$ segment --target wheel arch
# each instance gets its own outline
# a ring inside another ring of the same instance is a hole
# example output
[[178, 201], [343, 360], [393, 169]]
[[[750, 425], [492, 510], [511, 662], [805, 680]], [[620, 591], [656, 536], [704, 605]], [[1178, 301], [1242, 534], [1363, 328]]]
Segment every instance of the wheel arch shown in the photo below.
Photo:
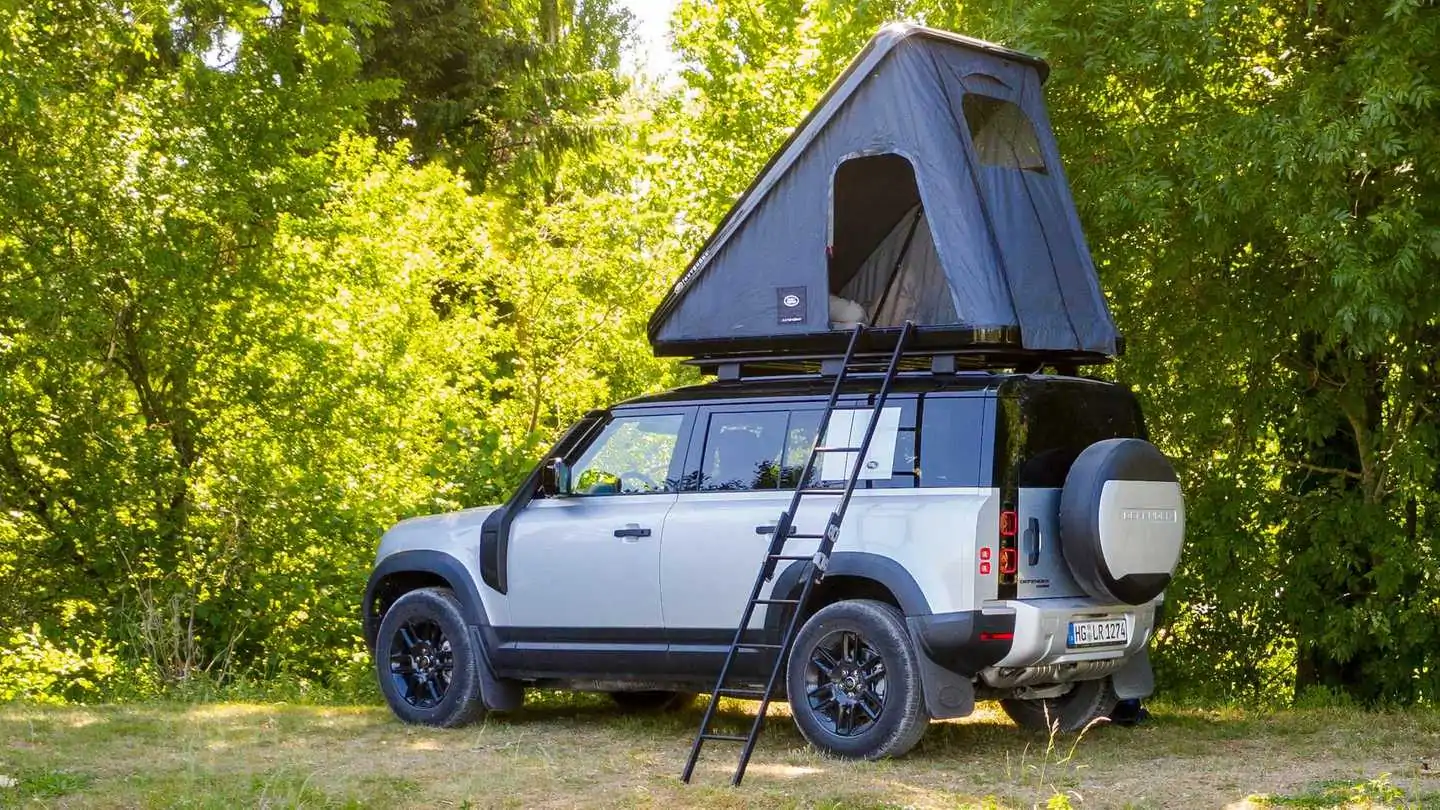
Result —
[[370, 650], [374, 650], [378, 631], [385, 612], [398, 599], [406, 593], [425, 587], [446, 587], [454, 593], [469, 624], [478, 627], [488, 626], [488, 620], [476, 585], [467, 568], [458, 558], [440, 551], [418, 550], [400, 552], [385, 558], [377, 564], [368, 581], [362, 605], [362, 624], [365, 641]]
[[[927, 601], [918, 584], [904, 567], [891, 558], [867, 552], [836, 552], [831, 555], [824, 578], [817, 584], [803, 610], [802, 621], [825, 606], [846, 599], [872, 599], [890, 604], [900, 609], [905, 616], [929, 615], [931, 611]], [[775, 598], [797, 599], [803, 587], [805, 574], [812, 565], [807, 562], [793, 563], [778, 574], [773, 591]], [[766, 630], [779, 636], [792, 611], [769, 611], [766, 620]]]

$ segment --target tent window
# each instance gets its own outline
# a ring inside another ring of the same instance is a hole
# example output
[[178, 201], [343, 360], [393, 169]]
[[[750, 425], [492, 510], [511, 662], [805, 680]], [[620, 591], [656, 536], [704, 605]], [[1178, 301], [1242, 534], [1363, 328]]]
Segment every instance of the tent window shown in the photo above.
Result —
[[1007, 101], [977, 94], [966, 94], [962, 100], [963, 113], [968, 125], [973, 145], [982, 165], [1022, 170], [1043, 174], [1047, 173], [1034, 126], [1019, 106]]
[[897, 325], [908, 319], [924, 324], [957, 324], [951, 290], [938, 260], [918, 188], [914, 168], [907, 158], [892, 153], [853, 158], [840, 164], [834, 176], [829, 275], [832, 329], [845, 329], [857, 321], [880, 326]]

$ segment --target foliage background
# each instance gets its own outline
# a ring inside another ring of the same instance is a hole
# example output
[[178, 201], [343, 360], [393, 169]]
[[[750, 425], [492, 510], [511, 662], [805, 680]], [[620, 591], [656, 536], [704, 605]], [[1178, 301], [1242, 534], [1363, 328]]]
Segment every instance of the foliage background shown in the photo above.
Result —
[[671, 23], [680, 75], [659, 84], [621, 69], [633, 22], [615, 0], [134, 0], [49, 0], [0, 7], [0, 666], [0, 699], [97, 700], [214, 684], [287, 684], [352, 693], [369, 683], [355, 609], [378, 534], [400, 517], [496, 501], [526, 471], [538, 448], [586, 408], [678, 383], [686, 372], [651, 358], [642, 329], [654, 302], [774, 147], [881, 23], [907, 18], [1021, 47], [1052, 61], [1048, 98], [1093, 253], [1130, 350], [1103, 373], [1135, 387], [1143, 399], [1155, 439], [1183, 468], [1192, 532], [1155, 657], [1171, 695], [1278, 702], [1317, 686], [1369, 704], [1437, 698], [1440, 349], [1440, 121], [1436, 118], [1440, 17], [1431, 1], [1313, 3], [1095, 0], [936, 2], [929, 0], [684, 0]]

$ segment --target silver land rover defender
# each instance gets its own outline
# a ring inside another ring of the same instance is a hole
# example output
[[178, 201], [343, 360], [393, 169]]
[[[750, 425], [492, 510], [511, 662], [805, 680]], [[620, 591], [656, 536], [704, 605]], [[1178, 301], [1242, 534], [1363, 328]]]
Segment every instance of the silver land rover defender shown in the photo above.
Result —
[[[967, 715], [977, 699], [996, 699], [1022, 727], [1075, 730], [1153, 689], [1146, 649], [1183, 539], [1183, 505], [1174, 470], [1146, 438], [1138, 406], [1126, 388], [1073, 377], [986, 373], [914, 374], [896, 377], [859, 485], [823, 578], [806, 606], [783, 679], [796, 724], [812, 745], [835, 754], [867, 758], [902, 754], [918, 741], [929, 719]], [[365, 627], [384, 695], [397, 716], [409, 722], [456, 726], [492, 710], [517, 709], [527, 686], [608, 691], [623, 708], [663, 707], [712, 688], [774, 527], [817, 436], [828, 390], [812, 377], [783, 376], [708, 384], [626, 402], [589, 415], [567, 433], [506, 504], [404, 521], [384, 535], [365, 597]], [[836, 414], [865, 413], [877, 381], [861, 376], [848, 384]], [[758, 610], [750, 628], [758, 641], [778, 639], [789, 609]], [[737, 661], [738, 675], [762, 684], [775, 660], [758, 650]], [[823, 504], [809, 501], [793, 519], [797, 533], [818, 532], [829, 516]], [[766, 595], [795, 594], [808, 562], [779, 569]], [[839, 486], [840, 476], [820, 468], [809, 486]]]

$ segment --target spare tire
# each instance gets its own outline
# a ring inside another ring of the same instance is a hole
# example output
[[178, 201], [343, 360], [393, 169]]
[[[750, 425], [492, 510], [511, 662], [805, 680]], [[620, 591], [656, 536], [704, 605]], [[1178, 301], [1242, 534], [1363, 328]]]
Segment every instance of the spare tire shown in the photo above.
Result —
[[1092, 598], [1138, 605], [1154, 599], [1168, 585], [1178, 562], [1184, 535], [1184, 504], [1176, 473], [1167, 458], [1153, 444], [1136, 438], [1116, 438], [1093, 443], [1078, 456], [1067, 474], [1060, 501], [1059, 530], [1062, 553], [1075, 580]]

